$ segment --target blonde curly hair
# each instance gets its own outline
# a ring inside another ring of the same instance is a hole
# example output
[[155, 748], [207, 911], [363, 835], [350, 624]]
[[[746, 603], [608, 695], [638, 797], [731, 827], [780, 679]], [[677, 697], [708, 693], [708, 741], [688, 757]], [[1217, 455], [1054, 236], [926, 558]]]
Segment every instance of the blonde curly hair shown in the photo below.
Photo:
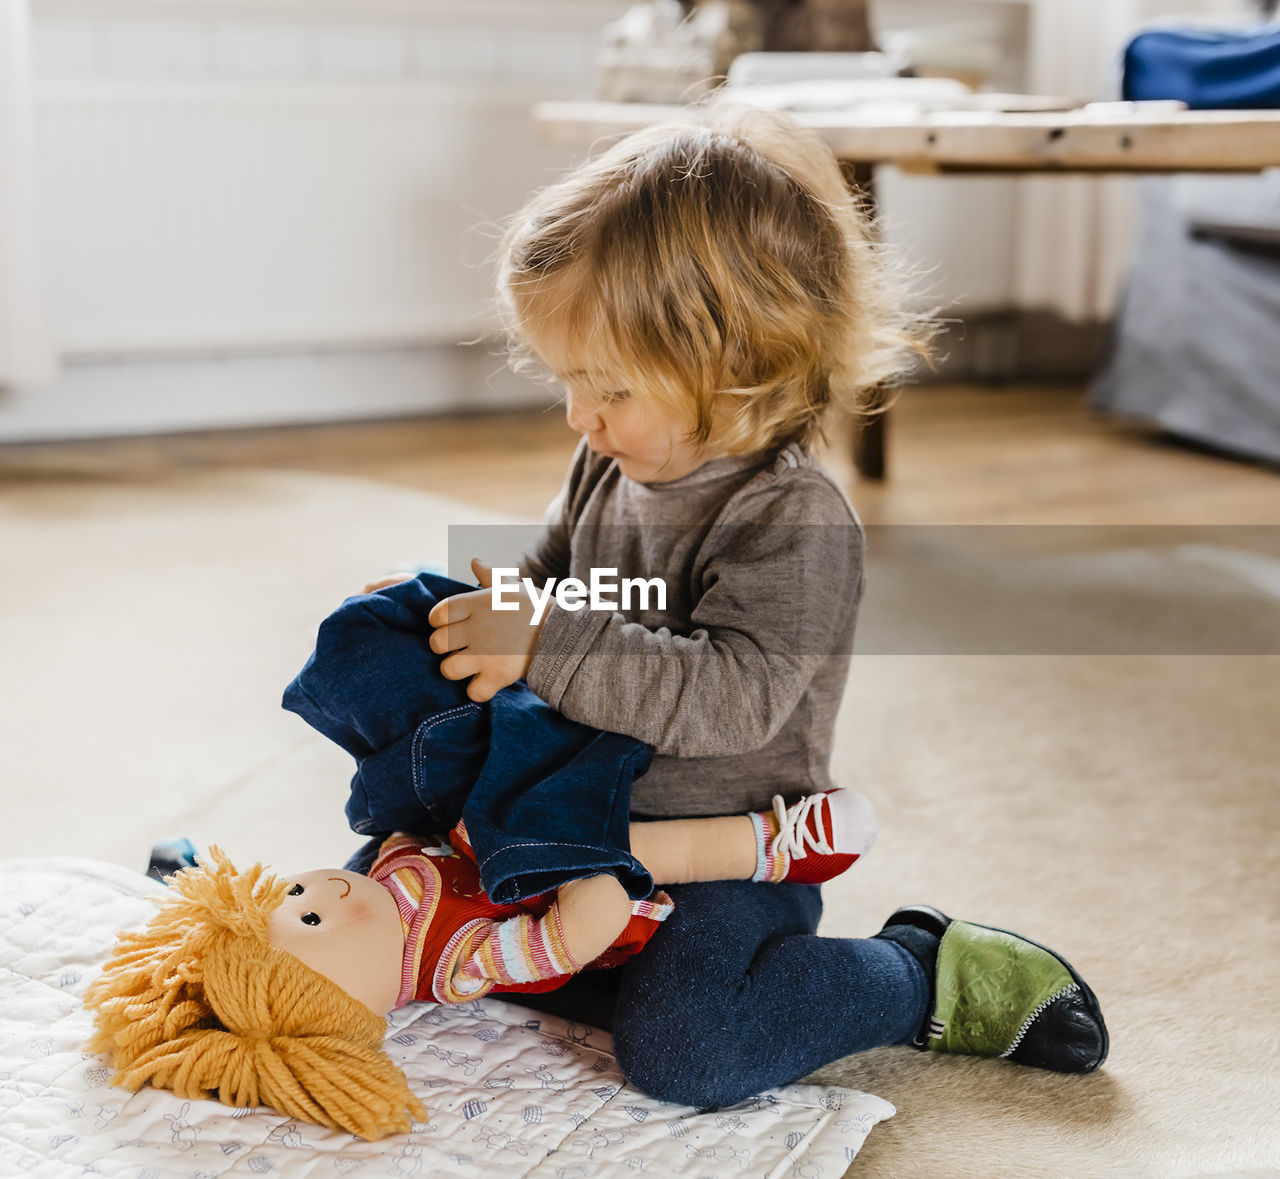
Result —
[[889, 264], [831, 151], [817, 135], [781, 114], [716, 100], [682, 118], [636, 131], [533, 197], [511, 221], [500, 247], [498, 295], [517, 369], [536, 365], [538, 340], [567, 341], [610, 374], [690, 422], [689, 441], [702, 444], [712, 437], [726, 454], [747, 454], [793, 441], [813, 442], [834, 412], [865, 413], [885, 400], [871, 393], [901, 379], [932, 333], [927, 316], [908, 311], [898, 271]]
[[407, 1080], [382, 1049], [385, 1020], [323, 976], [268, 942], [267, 921], [290, 887], [257, 865], [242, 874], [216, 846], [207, 860], [170, 878], [171, 892], [144, 930], [122, 933], [100, 976], [88, 987], [84, 1001], [96, 1020], [90, 1050], [111, 1054], [116, 1071], [112, 1081], [134, 1092], [147, 1083], [187, 1098], [211, 1098], [232, 1106], [268, 1105], [281, 1113], [370, 1139], [410, 1130], [412, 1117], [426, 1121], [426, 1110], [409, 1090]]

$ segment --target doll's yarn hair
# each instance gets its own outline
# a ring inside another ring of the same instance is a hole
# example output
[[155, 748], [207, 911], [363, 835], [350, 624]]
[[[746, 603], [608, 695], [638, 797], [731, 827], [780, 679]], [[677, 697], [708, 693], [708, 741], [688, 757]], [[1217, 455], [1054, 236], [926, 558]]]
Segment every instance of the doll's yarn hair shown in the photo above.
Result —
[[425, 1121], [427, 1112], [409, 1090], [407, 1079], [381, 1048], [386, 1021], [331, 981], [268, 942], [267, 921], [290, 887], [257, 865], [242, 874], [218, 848], [211, 848], [209, 859], [170, 878], [170, 895], [144, 930], [122, 933], [101, 974], [84, 996], [97, 1026], [89, 1048], [112, 1055], [116, 1071], [112, 1081], [134, 1092], [147, 1083], [190, 1099], [211, 1098], [235, 1107], [269, 1106], [286, 1115], [372, 1139], [411, 1129], [411, 1116]]

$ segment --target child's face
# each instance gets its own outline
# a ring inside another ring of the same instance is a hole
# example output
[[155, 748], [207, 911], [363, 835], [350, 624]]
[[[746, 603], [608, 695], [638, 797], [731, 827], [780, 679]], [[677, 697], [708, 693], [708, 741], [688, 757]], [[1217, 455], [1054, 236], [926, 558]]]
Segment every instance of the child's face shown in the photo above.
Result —
[[632, 480], [649, 483], [671, 482], [694, 471], [708, 461], [724, 454], [712, 444], [694, 444], [687, 439], [693, 418], [678, 417], [648, 397], [635, 394], [623, 382], [592, 362], [591, 356], [559, 341], [537, 340], [538, 353], [564, 384], [568, 424], [586, 438], [592, 451], [614, 459], [622, 473]]
[[687, 424], [673, 422], [668, 412], [647, 399], [632, 396], [627, 390], [612, 390], [601, 396], [588, 389], [577, 391], [566, 382], [567, 415], [570, 426], [586, 437], [592, 450], [615, 460], [622, 474], [637, 482], [658, 483], [674, 481], [699, 468], [712, 456], [706, 446], [695, 446], [687, 440]]
[[366, 876], [342, 870], [322, 869], [286, 877], [293, 887], [267, 921], [270, 944], [293, 955], [313, 970], [325, 976], [380, 1016], [391, 1010], [399, 997], [404, 943], [403, 928], [395, 900], [386, 888]]

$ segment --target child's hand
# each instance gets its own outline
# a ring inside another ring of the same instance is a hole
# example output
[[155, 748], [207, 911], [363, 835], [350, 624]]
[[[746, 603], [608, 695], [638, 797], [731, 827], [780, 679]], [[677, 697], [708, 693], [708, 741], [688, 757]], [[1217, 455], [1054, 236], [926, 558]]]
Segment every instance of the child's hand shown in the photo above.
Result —
[[427, 618], [434, 628], [428, 644], [435, 653], [448, 656], [441, 663], [441, 673], [450, 680], [472, 679], [467, 688], [467, 697], [478, 702], [488, 701], [502, 688], [514, 683], [527, 673], [539, 630], [532, 622], [534, 608], [523, 588], [519, 593], [516, 610], [494, 611], [491, 591], [492, 571], [478, 559], [472, 559], [471, 568], [482, 588], [437, 602]]

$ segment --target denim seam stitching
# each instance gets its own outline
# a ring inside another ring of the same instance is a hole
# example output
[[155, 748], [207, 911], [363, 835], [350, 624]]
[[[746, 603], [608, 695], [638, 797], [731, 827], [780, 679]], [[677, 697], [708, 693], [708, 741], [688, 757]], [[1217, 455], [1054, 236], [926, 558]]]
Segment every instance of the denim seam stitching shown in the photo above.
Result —
[[[527, 841], [519, 843], [509, 842], [488, 855], [478, 866], [482, 872], [484, 867], [495, 857], [516, 848], [561, 846], [559, 847], [582, 847], [582, 843], [575, 843], [564, 841]], [[640, 757], [640, 751], [633, 750], [625, 755], [622, 764], [617, 768], [613, 794], [616, 806], [617, 786], [623, 781], [626, 770]], [[628, 850], [623, 854], [634, 856]]]
[[[488, 855], [482, 863], [477, 862], [477, 869], [483, 874], [484, 868], [492, 859], [518, 848], [543, 847], [581, 847], [581, 844], [558, 841], [527, 841], [519, 844], [507, 843]], [[617, 809], [620, 792], [618, 788], [626, 779], [627, 773], [647, 750], [633, 750], [625, 754], [617, 768], [614, 787], [611, 793], [614, 800], [611, 813]], [[647, 871], [630, 850], [631, 849], [613, 849], [627, 856], [645, 872]], [[652, 889], [651, 895], [657, 891], [657, 884], [651, 877]], [[633, 901], [633, 914], [635, 911], [634, 906], [642, 902]], [[518, 875], [511, 879], [518, 880]]]
[[507, 852], [520, 848], [543, 847], [575, 847], [580, 848], [587, 845], [568, 841], [526, 841], [522, 842], [509, 842], [493, 852], [478, 864], [481, 869], [493, 859]]
[[419, 764], [422, 757], [422, 746], [432, 729], [460, 714], [471, 712], [479, 713], [479, 706], [473, 702], [455, 706], [422, 722], [415, 732], [412, 747], [411, 768], [415, 795], [420, 799], [422, 798], [422, 785], [419, 772]]

